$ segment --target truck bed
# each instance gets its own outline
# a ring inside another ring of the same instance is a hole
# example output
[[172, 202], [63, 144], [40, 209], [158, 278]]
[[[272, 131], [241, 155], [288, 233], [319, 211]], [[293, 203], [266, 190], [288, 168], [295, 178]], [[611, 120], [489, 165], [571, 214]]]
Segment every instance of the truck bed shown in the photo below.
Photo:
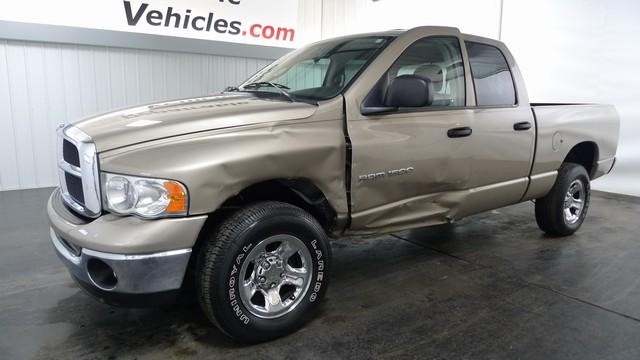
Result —
[[602, 169], [613, 162], [617, 146], [619, 130], [619, 118], [613, 105], [569, 103], [531, 103], [530, 105], [535, 118], [537, 133], [537, 140], [533, 166], [531, 174], [534, 175], [556, 170], [569, 152], [575, 146], [582, 144], [593, 146], [597, 160], [590, 174], [593, 180], [610, 170], [610, 164], [608, 169]]

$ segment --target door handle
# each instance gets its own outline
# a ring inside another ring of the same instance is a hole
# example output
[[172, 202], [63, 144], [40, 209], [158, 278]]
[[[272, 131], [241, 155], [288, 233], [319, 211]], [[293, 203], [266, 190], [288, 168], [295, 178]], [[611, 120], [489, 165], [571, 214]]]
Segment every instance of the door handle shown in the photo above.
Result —
[[529, 130], [531, 127], [532, 126], [530, 122], [527, 121], [515, 123], [512, 128], [516, 131], [520, 131]]
[[450, 129], [447, 131], [447, 135], [449, 138], [453, 138], [466, 137], [471, 135], [473, 130], [469, 127], [460, 127], [458, 128], [454, 128]]

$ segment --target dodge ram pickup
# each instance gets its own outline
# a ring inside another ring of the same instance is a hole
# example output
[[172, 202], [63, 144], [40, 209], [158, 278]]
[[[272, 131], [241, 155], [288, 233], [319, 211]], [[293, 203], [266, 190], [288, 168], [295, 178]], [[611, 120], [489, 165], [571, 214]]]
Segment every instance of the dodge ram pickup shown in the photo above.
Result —
[[535, 201], [535, 218], [541, 230], [552, 236], [567, 236], [578, 230], [586, 217], [590, 198], [590, 181], [610, 172], [615, 162], [619, 128], [618, 116], [613, 106], [589, 104], [534, 104], [529, 101], [521, 73], [507, 47], [499, 41], [461, 33], [456, 27], [420, 27], [405, 31], [390, 31], [348, 36], [322, 41], [297, 49], [256, 73], [245, 82], [215, 95], [143, 105], [89, 118], [58, 129], [58, 162], [60, 186], [53, 192], [47, 205], [51, 240], [57, 253], [79, 285], [104, 302], [115, 305], [134, 306], [172, 302], [185, 284], [189, 284], [205, 315], [227, 335], [242, 342], [264, 341], [295, 331], [312, 317], [327, 290], [331, 266], [330, 237], [379, 234], [452, 222], [477, 213], [529, 200]]

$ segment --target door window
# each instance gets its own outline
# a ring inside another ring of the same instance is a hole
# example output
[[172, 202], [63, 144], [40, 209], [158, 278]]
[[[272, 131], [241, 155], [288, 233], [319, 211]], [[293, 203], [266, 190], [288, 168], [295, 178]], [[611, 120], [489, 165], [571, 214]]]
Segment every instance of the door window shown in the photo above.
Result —
[[502, 52], [497, 47], [479, 43], [467, 42], [466, 47], [468, 55], [475, 88], [476, 100], [478, 106], [488, 106], [511, 105], [516, 104], [515, 88], [508, 64]]
[[454, 37], [431, 37], [419, 40], [414, 43], [402, 53], [386, 74], [386, 84], [396, 77], [404, 75], [414, 75], [426, 78], [432, 81], [434, 93], [432, 107], [465, 106], [465, 87], [463, 62], [458, 39]]

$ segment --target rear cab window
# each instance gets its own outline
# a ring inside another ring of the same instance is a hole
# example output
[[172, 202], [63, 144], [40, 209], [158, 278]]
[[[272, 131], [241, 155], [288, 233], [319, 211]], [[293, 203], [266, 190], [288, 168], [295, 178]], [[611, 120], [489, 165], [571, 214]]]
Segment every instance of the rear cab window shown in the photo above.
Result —
[[516, 94], [512, 75], [504, 54], [496, 46], [472, 42], [465, 42], [475, 90], [477, 106], [512, 106], [517, 103]]

